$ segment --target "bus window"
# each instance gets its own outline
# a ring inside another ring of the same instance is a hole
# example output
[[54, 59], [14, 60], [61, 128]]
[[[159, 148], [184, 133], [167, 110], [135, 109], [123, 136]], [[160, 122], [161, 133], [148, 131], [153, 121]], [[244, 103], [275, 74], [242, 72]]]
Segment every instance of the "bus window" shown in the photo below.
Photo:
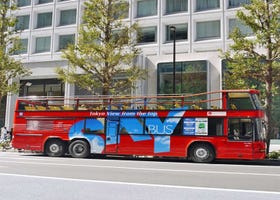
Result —
[[246, 93], [229, 93], [228, 96], [228, 108], [232, 110], [254, 110], [255, 108], [254, 104], [250, 97], [250, 94]]
[[222, 136], [223, 134], [223, 118], [208, 118], [208, 135], [211, 136]]
[[252, 138], [254, 131], [254, 124], [252, 120], [253, 119], [243, 118], [232, 118], [234, 119], [229, 119], [229, 127], [228, 136], [229, 140], [252, 140]]

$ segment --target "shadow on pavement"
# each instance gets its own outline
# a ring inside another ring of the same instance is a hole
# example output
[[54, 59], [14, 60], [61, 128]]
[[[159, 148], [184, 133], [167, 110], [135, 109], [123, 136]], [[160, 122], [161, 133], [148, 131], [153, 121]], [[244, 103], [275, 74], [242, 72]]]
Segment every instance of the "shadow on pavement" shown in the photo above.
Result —
[[[85, 159], [98, 159], [103, 160], [101, 159], [114, 160], [129, 160], [134, 161], [132, 160], [142, 161], [163, 162], [172, 162], [189, 163], [193, 163], [193, 162], [186, 159], [180, 158], [151, 157], [139, 156], [125, 156], [105, 155], [91, 155], [90, 157]], [[264, 159], [266, 160], [216, 160], [212, 163], [209, 164], [219, 164], [228, 165], [226, 164], [233, 165], [252, 165], [273, 166], [280, 166], [280, 162], [279, 158], [278, 160]], [[41, 153], [23, 152], [19, 152], [22, 156], [28, 156], [47, 157], [47, 156]], [[63, 157], [65, 158], [74, 159], [76, 158], [73, 158], [68, 155], [67, 155]], [[204, 164], [208, 164], [210, 163], [206, 163]]]

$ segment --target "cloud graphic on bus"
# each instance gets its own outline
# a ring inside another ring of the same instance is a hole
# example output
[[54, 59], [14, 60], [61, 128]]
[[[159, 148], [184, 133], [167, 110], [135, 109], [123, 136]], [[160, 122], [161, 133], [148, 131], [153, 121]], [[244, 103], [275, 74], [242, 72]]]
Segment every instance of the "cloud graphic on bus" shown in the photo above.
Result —
[[155, 136], [154, 141], [155, 142], [154, 147], [154, 153], [170, 152], [170, 136]]
[[77, 122], [70, 128], [69, 133], [69, 137], [70, 139], [77, 138], [84, 138], [88, 140], [90, 144], [91, 148], [91, 153], [102, 153], [105, 147], [105, 143], [103, 138], [101, 136], [90, 133], [84, 134], [84, 130], [85, 126], [86, 123], [86, 127], [90, 129], [92, 131], [104, 130], [104, 126], [102, 122], [96, 119], [85, 119], [87, 120], [82, 120]]
[[92, 140], [91, 138], [91, 153], [102, 153], [102, 150], [103, 152], [105, 146], [104, 141], [104, 139], [99, 136], [94, 136]]

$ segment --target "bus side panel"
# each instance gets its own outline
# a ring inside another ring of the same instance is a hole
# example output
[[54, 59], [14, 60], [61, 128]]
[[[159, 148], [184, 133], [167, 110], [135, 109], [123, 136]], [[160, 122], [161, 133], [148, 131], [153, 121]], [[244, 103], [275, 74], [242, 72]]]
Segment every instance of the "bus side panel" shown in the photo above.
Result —
[[118, 145], [118, 149], [117, 153], [124, 155], [132, 155], [155, 156], [178, 157], [187, 158], [187, 149], [191, 143], [196, 141], [203, 142], [207, 142], [215, 148], [216, 144], [221, 140], [222, 142], [222, 138], [219, 139], [215, 138], [204, 138], [206, 137], [199, 138], [188, 136], [178, 136], [150, 135], [121, 135], [120, 140]]
[[42, 152], [43, 150], [43, 144], [42, 146], [43, 140], [43, 134], [36, 131], [27, 131], [26, 128], [27, 124], [26, 123], [26, 119], [24, 118], [16, 118], [14, 121], [13, 133], [12, 144], [13, 148], [20, 149], [30, 150], [35, 151]]
[[253, 145], [253, 155], [252, 159], [254, 160], [265, 159], [266, 155], [266, 144], [263, 142], [254, 142]]
[[118, 151], [117, 149], [118, 154], [127, 155], [150, 155], [150, 156], [154, 155], [153, 148], [154, 150], [154, 146], [153, 137], [148, 135], [139, 135], [125, 134], [121, 134], [119, 138]]
[[13, 133], [12, 146], [17, 149], [22, 149], [36, 151], [40, 152], [44, 152], [44, 146], [46, 141], [50, 138], [58, 138], [62, 140], [68, 141], [69, 137], [68, 133], [70, 128], [73, 124], [73, 119], [69, 118], [55, 117], [48, 117], [44, 116], [40, 117], [37, 117], [41, 115], [38, 111], [37, 116], [27, 115], [27, 117], [19, 116], [15, 116]]

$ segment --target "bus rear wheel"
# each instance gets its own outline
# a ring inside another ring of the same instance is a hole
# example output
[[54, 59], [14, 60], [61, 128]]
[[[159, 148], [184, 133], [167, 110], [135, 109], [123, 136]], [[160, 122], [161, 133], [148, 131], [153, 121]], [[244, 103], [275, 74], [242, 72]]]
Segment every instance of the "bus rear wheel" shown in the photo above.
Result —
[[59, 157], [64, 155], [66, 151], [66, 147], [64, 142], [58, 139], [54, 139], [49, 141], [48, 141], [46, 145], [45, 151], [46, 155], [50, 156], [51, 157]]
[[193, 162], [204, 163], [208, 163], [212, 162], [215, 158], [215, 153], [213, 149], [209, 144], [202, 143], [200, 144], [195, 144], [190, 150], [190, 158]]
[[83, 140], [76, 140], [72, 142], [71, 143], [69, 146], [69, 152], [72, 157], [77, 158], [85, 158], [89, 156], [90, 154], [90, 150], [89, 146], [87, 142]]

